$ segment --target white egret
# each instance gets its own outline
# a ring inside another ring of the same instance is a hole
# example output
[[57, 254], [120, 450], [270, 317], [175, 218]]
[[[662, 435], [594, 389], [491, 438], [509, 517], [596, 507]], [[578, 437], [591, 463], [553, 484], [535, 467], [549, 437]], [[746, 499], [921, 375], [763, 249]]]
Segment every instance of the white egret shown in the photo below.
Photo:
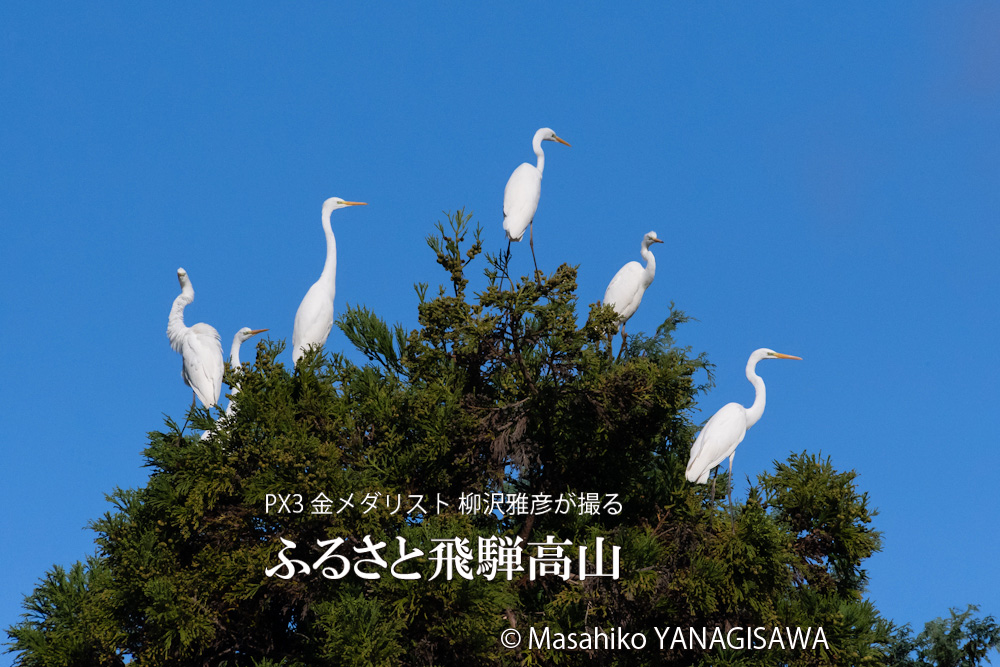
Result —
[[510, 242], [519, 242], [526, 228], [531, 227], [529, 238], [536, 274], [538, 270], [533, 247], [533, 220], [539, 201], [545, 158], [541, 145], [541, 141], [554, 141], [570, 146], [570, 144], [556, 135], [550, 128], [540, 128], [534, 135], [532, 145], [538, 164], [534, 166], [524, 162], [514, 170], [505, 187], [503, 207], [504, 220], [503, 225], [508, 241], [508, 253]]
[[295, 315], [293, 334], [293, 364], [297, 362], [309, 347], [324, 345], [332, 327], [333, 321], [333, 302], [335, 295], [336, 267], [336, 241], [331, 227], [330, 216], [333, 210], [349, 206], [365, 205], [365, 202], [346, 201], [334, 196], [324, 202], [322, 210], [322, 225], [326, 237], [327, 251], [325, 263], [320, 278], [312, 285], [303, 299]]
[[[262, 329], [252, 330], [248, 327], [243, 327], [235, 334], [231, 348], [230, 361], [230, 365], [233, 370], [241, 368], [241, 364], [239, 355], [241, 344], [255, 335], [268, 331], [268, 329]], [[230, 389], [230, 400], [226, 410], [226, 416], [231, 417], [235, 410], [234, 401], [235, 396], [239, 393], [239, 388], [238, 384], [233, 384]]]
[[[235, 334], [231, 348], [230, 361], [230, 365], [232, 369], [241, 368], [241, 363], [239, 357], [239, 352], [241, 344], [253, 336], [269, 330], [265, 329], [252, 330], [247, 327], [244, 327]], [[239, 387], [237, 383], [230, 386], [230, 399], [225, 412], [225, 416], [218, 422], [223, 424], [234, 415], [236, 408], [234, 401], [235, 397], [239, 392]], [[207, 440], [216, 429], [204, 431], [201, 436], [201, 440]]]
[[755, 399], [752, 405], [748, 408], [734, 402], [724, 406], [711, 417], [702, 429], [692, 446], [686, 473], [687, 481], [703, 484], [707, 483], [710, 471], [728, 457], [729, 461], [729, 500], [731, 506], [731, 484], [732, 466], [736, 448], [743, 440], [747, 432], [761, 417], [764, 411], [766, 399], [766, 392], [763, 380], [756, 374], [755, 369], [758, 362], [764, 359], [786, 359], [801, 360], [800, 357], [778, 353], [768, 348], [756, 349], [750, 356], [746, 368], [746, 376], [756, 390]]
[[654, 280], [656, 266], [654, 254], [649, 249], [653, 243], [664, 243], [657, 236], [655, 231], [649, 231], [644, 237], [641, 246], [641, 256], [646, 262], [645, 268], [637, 261], [628, 262], [618, 271], [609, 284], [606, 290], [603, 301], [603, 305], [611, 305], [619, 316], [619, 329], [622, 333], [623, 341], [623, 347], [626, 335], [624, 330], [625, 324], [636, 311], [640, 304], [645, 291]]
[[185, 326], [183, 316], [185, 307], [194, 300], [194, 289], [184, 268], [178, 268], [177, 275], [182, 290], [180, 295], [174, 300], [168, 320], [167, 335], [172, 348], [182, 355], [182, 375], [185, 382], [205, 407], [209, 408], [217, 404], [221, 391], [223, 372], [223, 356], [219, 333], [214, 327], [204, 323], [198, 323], [189, 327]]

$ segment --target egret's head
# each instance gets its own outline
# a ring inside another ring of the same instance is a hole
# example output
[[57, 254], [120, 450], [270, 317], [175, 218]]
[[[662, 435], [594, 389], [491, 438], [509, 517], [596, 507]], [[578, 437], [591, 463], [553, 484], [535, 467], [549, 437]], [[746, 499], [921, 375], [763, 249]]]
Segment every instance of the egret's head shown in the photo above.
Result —
[[551, 128], [541, 128], [536, 133], [535, 137], [537, 141], [554, 141], [570, 147], [570, 144], [556, 135], [556, 134]]
[[658, 239], [657, 235], [655, 231], [651, 231], [644, 235], [643, 246], [647, 248], [654, 243], [663, 243], [663, 240]]
[[784, 354], [776, 352], [774, 350], [767, 348], [762, 348], [755, 351], [751, 357], [752, 358], [756, 356], [759, 359], [783, 359], [802, 360], [801, 357]]
[[236, 337], [241, 343], [256, 335], [260, 333], [268, 331], [268, 329], [264, 329], [252, 330], [248, 327], [243, 327], [237, 332]]
[[181, 286], [184, 287], [190, 284], [190, 281], [187, 272], [182, 268], [177, 268], [177, 274], [178, 280]]
[[338, 197], [331, 197], [324, 202], [322, 211], [323, 216], [327, 216], [334, 210], [350, 206], [366, 205], [366, 202], [362, 202], [346, 201]]

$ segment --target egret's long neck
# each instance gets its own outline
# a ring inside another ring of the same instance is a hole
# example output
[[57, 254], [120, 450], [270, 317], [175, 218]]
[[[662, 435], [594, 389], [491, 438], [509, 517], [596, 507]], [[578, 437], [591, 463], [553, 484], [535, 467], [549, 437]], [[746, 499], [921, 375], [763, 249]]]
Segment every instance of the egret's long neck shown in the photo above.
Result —
[[168, 321], [170, 325], [184, 327], [184, 308], [193, 301], [194, 297], [193, 289], [189, 288], [185, 288], [175, 299], [172, 306]]
[[183, 334], [187, 327], [185, 326], [183, 313], [186, 306], [194, 300], [194, 289], [189, 285], [185, 285], [182, 289], [181, 294], [176, 297], [172, 306], [168, 321], [167, 335], [173, 349], [179, 352]]
[[241, 363], [239, 357], [239, 353], [242, 341], [238, 336], [234, 338], [231, 349], [230, 360], [230, 364], [233, 369], [240, 367]]
[[[234, 338], [231, 349], [230, 358], [230, 366], [234, 369], [238, 369], [242, 366], [239, 357], [239, 353], [242, 341], [238, 333]], [[239, 392], [239, 385], [236, 383], [230, 385], [230, 395], [231, 397], [226, 409], [226, 416], [232, 417], [235, 411], [234, 398]]]
[[751, 360], [746, 367], [746, 374], [747, 378], [753, 385], [755, 389], [755, 399], [753, 403], [746, 411], [747, 419], [747, 429], [753, 426], [761, 417], [765, 409], [766, 397], [766, 389], [763, 379], [756, 374], [755, 369], [757, 360]]
[[335, 283], [337, 256], [336, 258], [336, 241], [331, 227], [330, 218], [332, 211], [324, 211], [322, 219], [323, 228], [326, 238], [327, 248], [327, 252], [323, 270], [321, 274], [320, 281], [332, 288]]
[[655, 274], [656, 266], [655, 258], [653, 254], [650, 250], [648, 244], [644, 243], [641, 247], [641, 255], [646, 261], [646, 266], [643, 275], [643, 281], [646, 288], [653, 282]]
[[544, 169], [545, 157], [541, 145], [542, 140], [537, 136], [533, 141], [533, 149], [537, 159], [536, 167], [541, 175]]

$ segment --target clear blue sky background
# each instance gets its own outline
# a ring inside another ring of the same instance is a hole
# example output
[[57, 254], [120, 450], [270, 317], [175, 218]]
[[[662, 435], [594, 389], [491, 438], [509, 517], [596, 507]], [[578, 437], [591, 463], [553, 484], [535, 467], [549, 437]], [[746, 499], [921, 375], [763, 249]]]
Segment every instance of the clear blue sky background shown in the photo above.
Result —
[[[793, 450], [822, 451], [869, 493], [885, 549], [868, 562], [871, 595], [887, 617], [917, 625], [971, 602], [1000, 615], [997, 442], [1000, 212], [1000, 8], [994, 3], [838, 3], [837, 7], [782, 3], [651, 3], [624, 8], [608, 3], [476, 3], [333, 6], [315, 3], [62, 3], [0, 5], [0, 259], [2, 263], [2, 417], [0, 626], [17, 621], [22, 598], [52, 564], [69, 565], [95, 550], [87, 523], [109, 509], [104, 493], [145, 483], [144, 433], [162, 426], [164, 413], [182, 421], [191, 397], [164, 332], [180, 265], [189, 271], [198, 296], [186, 316], [218, 327], [226, 347], [239, 326], [268, 327], [272, 337], [290, 339], [295, 308], [323, 265], [320, 203], [331, 195], [371, 203], [333, 214], [339, 249], [336, 308], [364, 303], [391, 321], [416, 324], [414, 282], [443, 278], [423, 240], [444, 211], [465, 206], [485, 228], [487, 250], [502, 248], [501, 191], [513, 168], [533, 158], [529, 142], [537, 127], [552, 126], [573, 148], [547, 143], [545, 181], [535, 231], [539, 265], [549, 271], [563, 262], [579, 265], [581, 307], [598, 300], [618, 267], [636, 258], [644, 232], [659, 233], [657, 277], [629, 329], [653, 331], [672, 302], [698, 320], [681, 328], [678, 339], [717, 364], [717, 387], [701, 401], [703, 420], [728, 400], [753, 401], [743, 370], [749, 352], [764, 345], [806, 360], [760, 364], [770, 392], [767, 412], [738, 450], [738, 488]], [[531, 269], [527, 243], [514, 248], [519, 272]], [[336, 331], [326, 347], [344, 351], [349, 343]]]

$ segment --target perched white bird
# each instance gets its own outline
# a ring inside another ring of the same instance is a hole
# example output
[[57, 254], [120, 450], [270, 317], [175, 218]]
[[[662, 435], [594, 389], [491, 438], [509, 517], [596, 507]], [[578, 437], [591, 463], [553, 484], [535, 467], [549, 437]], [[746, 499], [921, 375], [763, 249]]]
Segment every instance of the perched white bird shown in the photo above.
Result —
[[[268, 331], [268, 329], [262, 329], [252, 330], [247, 327], [243, 327], [235, 334], [231, 348], [230, 361], [231, 368], [235, 370], [242, 367], [239, 356], [241, 344], [255, 335]], [[235, 412], [234, 399], [239, 392], [239, 388], [238, 384], [233, 384], [230, 389], [230, 400], [226, 410], [226, 416], [231, 416]]]
[[330, 216], [333, 210], [349, 206], [365, 205], [365, 202], [353, 202], [334, 197], [324, 201], [322, 212], [322, 225], [326, 236], [327, 250], [326, 259], [320, 278], [312, 285], [303, 299], [296, 313], [293, 332], [293, 364], [297, 362], [309, 347], [324, 345], [331, 330], [333, 322], [333, 302], [335, 294], [336, 270], [336, 241], [331, 227]]
[[611, 305], [619, 316], [619, 328], [623, 336], [623, 345], [625, 337], [624, 327], [629, 318], [635, 313], [641, 302], [645, 291], [654, 280], [656, 266], [654, 254], [649, 249], [653, 243], [663, 243], [653, 230], [644, 235], [641, 247], [641, 255], [646, 262], [645, 269], [638, 261], [632, 261], [623, 266], [612, 279], [606, 290], [603, 301], [603, 305]]
[[707, 483], [710, 471], [729, 457], [730, 495], [732, 466], [736, 448], [743, 440], [748, 429], [760, 419], [764, 411], [766, 399], [766, 392], [763, 380], [755, 372], [756, 364], [763, 359], [786, 359], [801, 360], [800, 357], [778, 353], [768, 348], [761, 348], [753, 352], [749, 358], [746, 368], [746, 376], [756, 390], [755, 400], [749, 409], [735, 402], [725, 405], [712, 416], [701, 430], [692, 447], [686, 471], [687, 481], [703, 484]]
[[[265, 329], [252, 330], [247, 327], [244, 327], [238, 331], [234, 337], [231, 349], [230, 360], [230, 365], [234, 370], [241, 367], [241, 363], [239, 357], [239, 352], [241, 344], [253, 336], [269, 330]], [[236, 408], [234, 400], [235, 396], [239, 393], [239, 387], [237, 383], [230, 386], [230, 399], [225, 412], [225, 416], [217, 422], [223, 424], [235, 414]], [[201, 440], [208, 440], [217, 428], [212, 429], [204, 431], [201, 436]]]
[[190, 327], [185, 326], [183, 316], [185, 307], [194, 300], [194, 289], [184, 268], [178, 268], [177, 275], [182, 291], [173, 303], [168, 321], [167, 334], [171, 347], [182, 355], [182, 373], [184, 381], [206, 408], [217, 404], [221, 391], [223, 372], [223, 356], [219, 333], [214, 327], [204, 323], [197, 323]]
[[504, 220], [503, 225], [509, 243], [520, 241], [526, 228], [531, 227], [529, 238], [536, 273], [538, 270], [533, 247], [533, 220], [539, 201], [545, 158], [541, 145], [542, 141], [555, 141], [568, 146], [571, 145], [556, 135], [554, 131], [548, 128], [541, 128], [534, 135], [532, 145], [538, 164], [534, 166], [524, 162], [514, 170], [505, 187], [503, 207]]

